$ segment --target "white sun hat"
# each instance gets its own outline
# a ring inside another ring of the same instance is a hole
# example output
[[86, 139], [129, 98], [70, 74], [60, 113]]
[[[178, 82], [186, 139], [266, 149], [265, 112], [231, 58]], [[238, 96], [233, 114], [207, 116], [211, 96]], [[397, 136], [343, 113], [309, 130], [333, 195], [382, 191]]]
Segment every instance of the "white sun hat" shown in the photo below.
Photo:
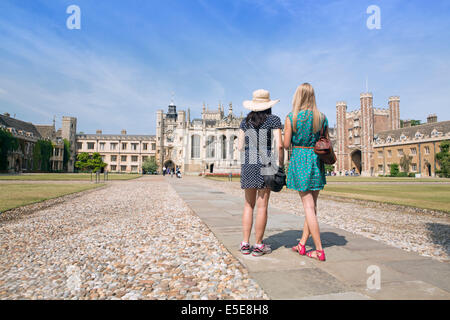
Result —
[[260, 89], [253, 92], [253, 100], [247, 100], [242, 103], [245, 108], [255, 112], [263, 111], [271, 108], [275, 105], [281, 101], [279, 100], [271, 100], [269, 91], [262, 89]]

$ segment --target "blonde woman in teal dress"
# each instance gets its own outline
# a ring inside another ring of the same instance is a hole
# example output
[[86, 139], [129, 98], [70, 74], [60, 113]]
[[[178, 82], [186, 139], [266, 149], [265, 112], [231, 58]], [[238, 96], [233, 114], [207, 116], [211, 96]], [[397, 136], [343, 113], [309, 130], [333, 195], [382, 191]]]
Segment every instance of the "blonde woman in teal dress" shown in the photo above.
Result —
[[[293, 99], [293, 111], [287, 116], [285, 125], [284, 146], [288, 150], [292, 145], [292, 153], [290, 161], [287, 182], [287, 188], [298, 191], [304, 207], [305, 215], [305, 219], [302, 238], [297, 246], [292, 249], [302, 255], [317, 259], [321, 261], [325, 261], [325, 254], [323, 250], [320, 235], [320, 231], [317, 216], [317, 201], [320, 191], [323, 190], [326, 183], [324, 163], [318, 157], [314, 151], [314, 147], [320, 136], [320, 131], [324, 126], [324, 132], [328, 135], [328, 122], [326, 117], [317, 109], [315, 95], [313, 87], [310, 84], [306, 83], [298, 87]], [[316, 250], [306, 252], [305, 244], [310, 236], [312, 236]]]

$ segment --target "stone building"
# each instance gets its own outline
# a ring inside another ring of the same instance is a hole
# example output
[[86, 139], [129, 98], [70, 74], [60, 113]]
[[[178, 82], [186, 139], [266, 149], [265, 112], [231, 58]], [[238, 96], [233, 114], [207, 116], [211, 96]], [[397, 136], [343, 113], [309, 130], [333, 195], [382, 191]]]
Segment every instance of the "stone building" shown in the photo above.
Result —
[[[434, 177], [440, 165], [436, 162], [435, 154], [440, 152], [440, 143], [446, 140], [450, 140], [450, 121], [437, 122], [437, 115], [430, 115], [427, 120], [426, 124], [411, 126], [410, 121], [404, 121], [404, 127], [396, 130], [389, 130], [381, 132], [375, 135], [375, 140], [373, 145], [374, 151], [374, 165], [376, 169], [376, 175], [386, 175], [390, 174], [390, 166], [395, 163], [400, 165], [401, 160], [404, 156], [411, 157], [411, 162], [409, 168], [409, 173], [415, 173], [427, 177]], [[399, 171], [404, 171], [401, 167]]]
[[173, 102], [169, 105], [167, 114], [162, 110], [157, 110], [156, 156], [159, 168], [180, 168], [182, 172], [193, 174], [198, 173], [240, 173], [240, 154], [238, 150], [238, 142], [239, 128], [243, 116], [238, 117], [233, 114], [233, 107], [230, 102], [227, 116], [223, 107], [220, 103], [217, 110], [210, 110], [204, 104], [200, 118], [191, 120], [189, 111], [178, 111]]
[[103, 161], [108, 165], [104, 168], [109, 172], [120, 173], [142, 173], [142, 164], [148, 159], [155, 158], [156, 152], [156, 137], [153, 135], [128, 135], [126, 131], [122, 130], [121, 134], [103, 134], [101, 130], [97, 130], [96, 134], [76, 134], [76, 153], [90, 153], [88, 154], [99, 153], [102, 157]]
[[336, 135], [336, 142], [335, 149], [337, 160], [335, 170], [342, 173], [353, 170], [361, 175], [368, 176], [374, 175], [375, 171], [374, 153], [373, 144], [374, 138], [377, 133], [388, 130], [395, 130], [400, 128], [400, 98], [396, 96], [389, 98], [388, 108], [373, 108], [373, 97], [372, 93], [362, 93], [360, 96], [360, 105], [359, 109], [349, 112], [347, 110], [347, 102], [338, 102], [336, 108], [337, 112]]
[[9, 113], [6, 113], [0, 116], [0, 127], [11, 132], [14, 137], [18, 139], [19, 143], [19, 148], [8, 155], [8, 172], [29, 172], [33, 171], [33, 152], [35, 144], [39, 140], [44, 140], [51, 141], [53, 145], [53, 152], [50, 161], [51, 171], [63, 171], [64, 149], [64, 145], [63, 136], [74, 135], [76, 131], [76, 126], [72, 128], [65, 128], [63, 124], [63, 128], [56, 131], [54, 121], [52, 125], [36, 125], [11, 117]]

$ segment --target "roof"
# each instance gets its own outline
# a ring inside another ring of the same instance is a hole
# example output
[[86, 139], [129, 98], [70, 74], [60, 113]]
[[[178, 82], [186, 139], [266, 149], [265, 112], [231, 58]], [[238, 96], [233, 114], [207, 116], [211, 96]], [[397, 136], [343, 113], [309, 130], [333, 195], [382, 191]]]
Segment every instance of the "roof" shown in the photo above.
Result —
[[0, 125], [2, 125], [8, 128], [14, 128], [18, 131], [21, 130], [27, 132], [33, 133], [34, 136], [38, 138], [42, 136], [40, 134], [39, 132], [35, 126], [31, 123], [30, 122], [26, 122], [13, 118], [4, 115], [0, 115]]
[[44, 139], [51, 139], [55, 138], [56, 131], [55, 133], [55, 127], [52, 125], [35, 125], [36, 128], [40, 134]]
[[77, 134], [76, 137], [77, 139], [94, 140], [123, 140], [132, 141], [151, 140], [155, 140], [157, 136], [153, 135], [118, 135], [110, 134], [112, 135], [98, 134]]
[[441, 121], [443, 122], [430, 123], [409, 127], [393, 130], [389, 130], [380, 132], [375, 135], [376, 143], [381, 144], [386, 143], [401, 142], [410, 141], [417, 138], [419, 139], [428, 138], [443, 137], [450, 134], [450, 121]]

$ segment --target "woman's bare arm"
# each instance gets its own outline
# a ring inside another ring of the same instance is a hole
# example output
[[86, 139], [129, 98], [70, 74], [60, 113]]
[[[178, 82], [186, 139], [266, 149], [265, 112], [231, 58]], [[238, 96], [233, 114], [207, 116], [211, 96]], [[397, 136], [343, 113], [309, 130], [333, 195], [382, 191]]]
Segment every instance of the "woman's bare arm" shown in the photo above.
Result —
[[290, 118], [288, 117], [286, 117], [285, 125], [284, 130], [284, 140], [283, 145], [285, 149], [289, 149], [291, 145], [292, 134], [292, 130]]
[[279, 166], [284, 166], [284, 148], [283, 144], [282, 135], [281, 129], [275, 129], [274, 132], [275, 143], [275, 147], [277, 151], [278, 155]]

